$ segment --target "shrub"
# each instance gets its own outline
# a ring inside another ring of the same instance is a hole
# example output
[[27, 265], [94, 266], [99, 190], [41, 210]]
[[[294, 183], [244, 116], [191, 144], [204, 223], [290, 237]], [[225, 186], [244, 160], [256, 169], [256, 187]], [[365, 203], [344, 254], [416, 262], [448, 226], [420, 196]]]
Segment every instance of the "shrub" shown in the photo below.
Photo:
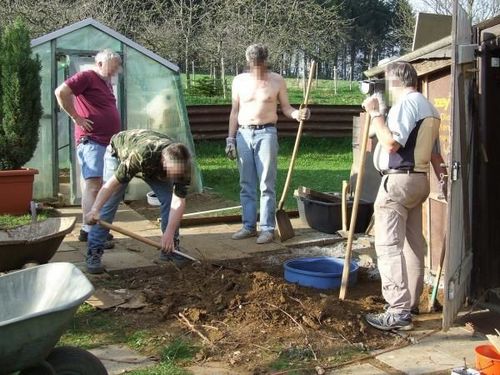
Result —
[[38, 142], [39, 134], [40, 119], [42, 114], [40, 85], [41, 81], [40, 73], [41, 65], [38, 57], [33, 58], [30, 42], [29, 32], [22, 21], [16, 20], [13, 24], [9, 25], [4, 29], [0, 39], [0, 170], [13, 169], [19, 169], [32, 158]]

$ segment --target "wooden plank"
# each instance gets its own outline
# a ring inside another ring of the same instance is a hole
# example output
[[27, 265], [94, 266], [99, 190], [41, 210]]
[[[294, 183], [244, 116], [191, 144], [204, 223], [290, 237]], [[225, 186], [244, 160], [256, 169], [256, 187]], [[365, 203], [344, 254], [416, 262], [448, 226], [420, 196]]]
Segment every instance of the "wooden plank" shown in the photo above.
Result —
[[[228, 215], [224, 216], [200, 217], [186, 218], [181, 220], [181, 227], [186, 227], [200, 225], [204, 225], [220, 223], [235, 223], [243, 221], [241, 215]], [[287, 211], [287, 215], [291, 218], [295, 218], [299, 216], [299, 212], [296, 210], [291, 211]]]
[[341, 198], [332, 194], [317, 191], [303, 186], [299, 186], [297, 190], [299, 196], [301, 196], [306, 198], [310, 198], [314, 200], [317, 200], [325, 202], [339, 203], [341, 202]]
[[466, 145], [463, 140], [465, 128], [470, 126], [470, 120], [462, 117], [461, 108], [469, 104], [467, 94], [464, 89], [464, 78], [465, 67], [458, 64], [457, 59], [459, 45], [471, 43], [471, 24], [465, 11], [455, 1], [454, 8], [452, 35], [453, 62], [452, 67], [452, 100], [450, 136], [451, 144], [451, 150], [448, 162], [450, 178], [453, 173], [451, 167], [455, 161], [462, 165], [455, 180], [451, 180], [448, 208], [448, 216], [449, 220], [444, 275], [444, 299], [442, 328], [447, 331], [452, 325], [460, 309], [469, 290], [472, 265], [472, 253], [468, 243], [465, 231], [468, 227], [467, 223], [470, 219], [468, 209], [469, 197], [465, 195], [469, 181], [465, 181], [463, 171], [468, 165]]

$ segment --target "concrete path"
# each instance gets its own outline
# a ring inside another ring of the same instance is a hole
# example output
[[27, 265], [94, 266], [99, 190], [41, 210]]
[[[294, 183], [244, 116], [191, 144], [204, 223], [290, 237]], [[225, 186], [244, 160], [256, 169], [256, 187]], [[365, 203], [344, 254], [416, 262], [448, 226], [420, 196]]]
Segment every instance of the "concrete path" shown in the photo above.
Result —
[[[200, 260], [217, 261], [246, 258], [257, 255], [287, 253], [293, 247], [331, 244], [342, 240], [339, 236], [322, 233], [309, 228], [298, 219], [292, 219], [292, 224], [295, 229], [296, 236], [282, 243], [277, 237], [272, 243], [262, 245], [256, 244], [255, 238], [236, 241], [231, 239], [231, 234], [235, 232], [240, 228], [242, 224], [219, 224], [189, 227], [180, 229], [181, 246], [184, 252]], [[116, 232], [112, 232], [115, 238], [115, 249], [106, 250], [103, 257], [103, 262], [108, 273], [118, 272], [133, 268], [153, 267], [157, 266], [155, 262], [158, 256], [158, 251], [154, 248]], [[78, 242], [78, 236], [81, 226], [81, 210], [78, 206], [59, 209], [63, 216], [76, 216], [78, 220], [72, 233], [68, 234], [51, 262], [60, 261], [76, 263], [83, 270], [86, 251], [86, 243]], [[157, 242], [161, 240], [159, 227], [122, 203], [117, 213], [114, 224]]]

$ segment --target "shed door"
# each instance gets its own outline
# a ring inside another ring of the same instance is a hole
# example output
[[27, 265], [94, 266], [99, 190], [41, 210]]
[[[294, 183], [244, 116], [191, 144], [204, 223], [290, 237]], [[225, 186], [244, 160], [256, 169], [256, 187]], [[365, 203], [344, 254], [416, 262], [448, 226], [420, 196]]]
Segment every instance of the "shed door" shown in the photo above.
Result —
[[471, 64], [459, 64], [458, 55], [459, 46], [471, 44], [472, 36], [471, 24], [465, 11], [455, 2], [453, 19], [452, 36], [452, 100], [450, 140], [450, 154], [447, 163], [449, 179], [447, 243], [444, 272], [444, 294], [443, 329], [447, 330], [451, 326], [463, 304], [469, 290], [472, 266], [471, 221], [471, 201], [470, 196], [472, 175], [471, 150], [472, 122], [471, 100], [473, 93]]

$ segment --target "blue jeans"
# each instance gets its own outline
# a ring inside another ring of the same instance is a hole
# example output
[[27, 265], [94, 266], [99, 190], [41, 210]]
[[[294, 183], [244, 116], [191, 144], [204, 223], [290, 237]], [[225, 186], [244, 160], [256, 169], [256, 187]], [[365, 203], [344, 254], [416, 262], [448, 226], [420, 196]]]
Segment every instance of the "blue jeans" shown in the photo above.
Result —
[[257, 185], [260, 189], [260, 227], [261, 231], [274, 231], [275, 227], [276, 193], [275, 188], [277, 172], [277, 158], [278, 148], [277, 131], [276, 127], [268, 127], [260, 130], [245, 128], [238, 129], [237, 138], [238, 165], [240, 173], [240, 197], [242, 209], [243, 226], [249, 230], [255, 230], [257, 219]]
[[83, 179], [96, 178], [103, 176], [103, 160], [106, 148], [106, 146], [104, 146], [91, 140], [89, 140], [85, 143], [82, 142], [78, 144], [76, 151], [77, 157], [81, 168], [81, 172]]
[[[160, 181], [155, 179], [145, 178], [145, 182], [150, 186], [160, 201], [161, 223], [161, 231], [164, 232], [168, 224], [173, 188], [171, 182]], [[123, 199], [128, 183], [120, 185], [119, 189], [109, 198], [100, 210], [100, 219], [112, 223], [117, 210], [120, 203]], [[102, 253], [103, 249], [109, 230], [97, 224], [93, 225], [88, 237], [88, 255], [97, 252]], [[104, 169], [103, 178], [104, 182], [111, 178], [119, 165], [119, 160], [111, 155], [111, 146], [107, 147], [104, 157]], [[175, 247], [177, 248], [179, 243], [179, 234], [177, 229], [174, 240]]]

